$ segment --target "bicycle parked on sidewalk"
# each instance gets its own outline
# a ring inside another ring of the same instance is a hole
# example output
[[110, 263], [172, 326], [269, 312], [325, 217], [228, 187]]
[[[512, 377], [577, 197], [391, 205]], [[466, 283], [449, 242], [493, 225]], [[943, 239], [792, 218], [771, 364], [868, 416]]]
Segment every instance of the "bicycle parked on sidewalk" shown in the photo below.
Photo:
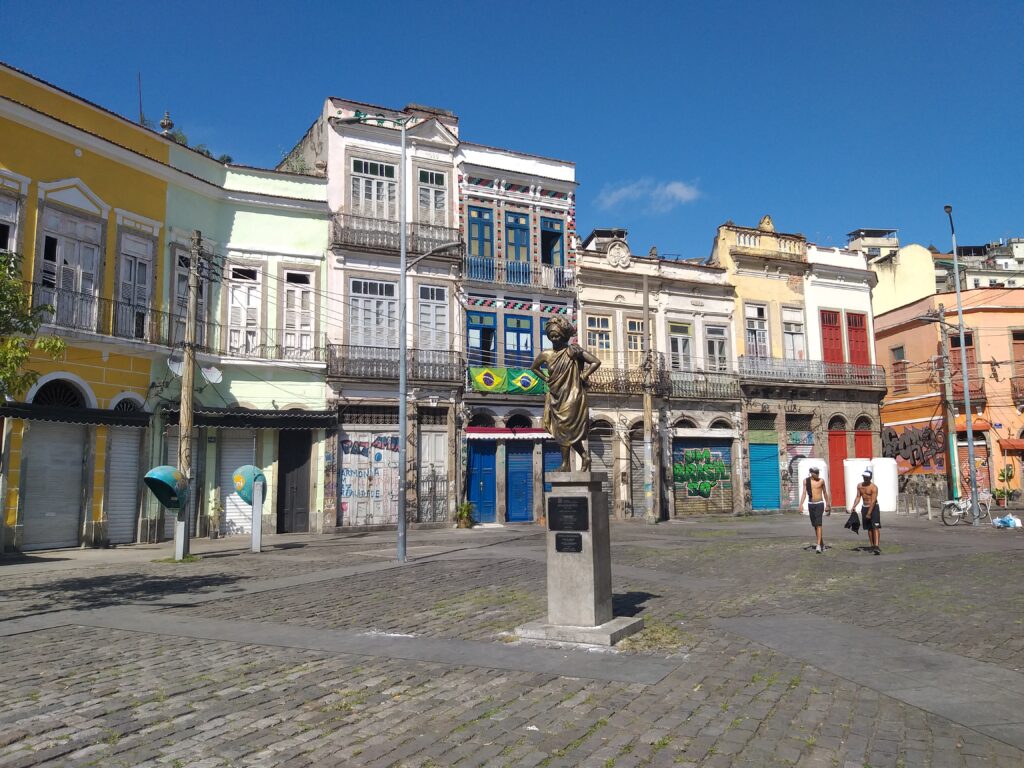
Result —
[[[971, 509], [971, 500], [969, 496], [965, 496], [957, 500], [949, 500], [943, 503], [941, 513], [942, 522], [948, 526], [954, 526], [965, 520], [969, 522], [975, 521]], [[978, 511], [978, 521], [988, 519], [990, 512], [991, 494], [979, 492]]]

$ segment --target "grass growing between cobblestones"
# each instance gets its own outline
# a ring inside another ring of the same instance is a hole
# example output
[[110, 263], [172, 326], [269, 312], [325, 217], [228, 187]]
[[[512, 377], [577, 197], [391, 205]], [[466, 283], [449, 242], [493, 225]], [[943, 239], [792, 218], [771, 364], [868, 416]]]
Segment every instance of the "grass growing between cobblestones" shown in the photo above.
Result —
[[638, 633], [620, 642], [617, 647], [621, 650], [640, 652], [676, 652], [692, 646], [696, 640], [694, 635], [682, 631], [677, 627], [659, 619], [647, 618], [643, 629]]

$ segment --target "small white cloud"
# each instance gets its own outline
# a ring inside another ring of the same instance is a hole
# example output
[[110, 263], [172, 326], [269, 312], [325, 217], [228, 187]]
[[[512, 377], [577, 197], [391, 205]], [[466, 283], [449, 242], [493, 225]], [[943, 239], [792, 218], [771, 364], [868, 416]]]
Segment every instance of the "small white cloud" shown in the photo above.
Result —
[[696, 185], [678, 180], [657, 182], [649, 177], [616, 185], [606, 185], [599, 194], [596, 203], [599, 209], [607, 211], [619, 207], [625, 202], [639, 201], [654, 213], [665, 213], [680, 205], [692, 202], [700, 197], [700, 191]]

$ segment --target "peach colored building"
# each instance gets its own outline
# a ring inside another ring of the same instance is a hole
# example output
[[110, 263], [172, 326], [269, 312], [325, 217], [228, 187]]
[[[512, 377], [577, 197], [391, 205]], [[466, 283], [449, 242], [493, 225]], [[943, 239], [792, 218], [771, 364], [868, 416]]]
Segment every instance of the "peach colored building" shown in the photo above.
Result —
[[[956, 478], [966, 477], [967, 429], [955, 293], [942, 293], [928, 296], [875, 316], [876, 359], [887, 369], [888, 392], [881, 406], [883, 455], [897, 458], [903, 492], [928, 494], [938, 498], [947, 493], [947, 458], [954, 446], [946, 412], [942, 334], [946, 337], [949, 357], [950, 397], [955, 415]], [[1020, 409], [1024, 406], [1024, 289], [969, 289], [962, 293], [969, 383], [979, 487], [1019, 491], [1024, 430]], [[1002, 483], [999, 473], [1006, 467], [1012, 468], [1012, 478]], [[925, 314], [941, 318], [946, 325], [921, 319]]]

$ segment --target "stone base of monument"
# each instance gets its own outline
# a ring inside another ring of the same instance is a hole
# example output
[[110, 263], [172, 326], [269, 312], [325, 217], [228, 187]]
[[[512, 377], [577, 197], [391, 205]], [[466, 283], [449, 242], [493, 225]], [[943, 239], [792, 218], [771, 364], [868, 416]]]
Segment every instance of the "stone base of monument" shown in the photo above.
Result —
[[528, 623], [517, 628], [516, 633], [522, 638], [567, 642], [610, 645], [643, 629], [643, 619], [635, 617], [613, 617], [612, 606], [609, 524], [607, 498], [601, 487], [602, 475], [591, 472], [555, 472], [544, 475], [552, 490], [546, 496], [547, 526], [547, 620]]

